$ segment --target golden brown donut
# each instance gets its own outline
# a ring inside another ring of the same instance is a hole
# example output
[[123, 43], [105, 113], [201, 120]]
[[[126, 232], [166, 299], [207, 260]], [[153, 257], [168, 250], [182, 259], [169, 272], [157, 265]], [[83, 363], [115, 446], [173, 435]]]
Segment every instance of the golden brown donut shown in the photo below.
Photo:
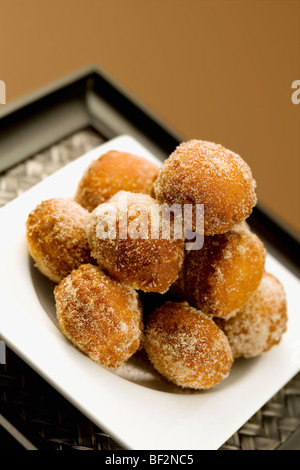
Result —
[[[204, 233], [208, 235], [224, 233], [249, 216], [256, 202], [255, 183], [250, 168], [240, 156], [221, 146], [214, 143], [198, 140], [190, 140], [179, 145], [163, 164], [154, 183], [154, 193], [157, 200], [170, 206], [174, 204], [192, 204], [195, 209], [196, 204], [204, 204]], [[196, 223], [193, 219], [193, 230], [196, 230]]]
[[167, 302], [150, 315], [149, 320], [145, 328], [145, 336], [144, 347], [148, 357], [155, 369], [171, 382], [184, 388], [201, 389], [207, 389], [216, 385], [228, 376], [233, 362], [232, 352], [227, 338], [220, 328], [208, 317], [198, 310], [182, 303]]
[[109, 199], [120, 190], [150, 194], [153, 184], [153, 180], [157, 177], [158, 166], [144, 158], [130, 153], [111, 150], [92, 162], [84, 174], [78, 186], [77, 191], [75, 196], [75, 200], [90, 212], [100, 204]]
[[249, 358], [258, 356], [267, 351], [280, 342], [281, 338], [287, 327], [287, 303], [284, 288], [278, 279], [272, 274], [268, 273], [264, 273], [260, 285], [248, 303], [233, 317], [227, 320], [221, 319], [216, 319], [217, 324], [222, 328], [228, 338], [230, 344], [235, 358], [242, 357]]
[[97, 267], [90, 264], [81, 265], [55, 287], [55, 296], [57, 313], [60, 329], [71, 342], [93, 360], [106, 367], [115, 368], [119, 366], [131, 357], [140, 347], [143, 333], [142, 314], [141, 307], [138, 295], [134, 290], [109, 277]]
[[240, 225], [224, 234], [205, 237], [203, 249], [189, 252], [185, 259], [184, 266], [184, 291], [186, 300], [192, 305], [200, 309], [206, 314], [226, 318], [234, 315], [251, 297], [259, 285], [264, 271], [266, 251], [263, 244], [257, 236], [249, 230]]
[[47, 277], [54, 282], [59, 282], [74, 269], [78, 268], [81, 264], [86, 263], [91, 261], [90, 251], [85, 231], [85, 225], [88, 212], [74, 201], [62, 198], [53, 198], [42, 202], [29, 214], [26, 224], [27, 245], [31, 256], [35, 262], [35, 266]]
[[[158, 222], [153, 216], [152, 210], [159, 207], [157, 201], [145, 194], [120, 191], [107, 202], [98, 206], [89, 216], [87, 220], [86, 231], [90, 246], [92, 255], [101, 267], [107, 271], [110, 275], [132, 287], [147, 292], [153, 292], [164, 293], [176, 279], [182, 265], [184, 256], [184, 240], [172, 238], [172, 233], [169, 238], [163, 238], [162, 228], [164, 223], [161, 217]], [[118, 218], [114, 217], [117, 210]], [[125, 226], [122, 221], [124, 216]], [[116, 227], [115, 231], [110, 227]], [[153, 232], [156, 238], [152, 238]], [[121, 227], [125, 227], [123, 232]]]

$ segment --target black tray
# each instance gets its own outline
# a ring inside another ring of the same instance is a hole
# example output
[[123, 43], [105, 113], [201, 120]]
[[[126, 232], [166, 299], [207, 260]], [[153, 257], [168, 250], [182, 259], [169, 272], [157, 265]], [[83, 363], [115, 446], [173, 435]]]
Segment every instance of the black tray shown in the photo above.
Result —
[[[36, 154], [46, 152], [48, 148], [84, 129], [88, 129], [104, 141], [123, 134], [132, 135], [163, 161], [185, 137], [176, 132], [125, 90], [102, 70], [95, 66], [91, 66], [40, 90], [20, 100], [0, 108], [0, 175]], [[0, 396], [1, 400], [2, 426], [13, 434], [19, 432], [24, 437], [19, 439], [26, 448], [26, 438], [34, 442], [37, 448], [73, 449], [88, 448], [103, 448], [118, 449], [118, 445], [97, 429], [19, 359], [12, 351], [8, 351], [8, 362], [4, 372], [0, 369], [0, 384], [3, 390], [8, 387], [21, 403], [18, 409], [21, 414], [34, 412], [36, 416], [34, 420], [21, 419], [11, 401], [7, 399], [6, 391]], [[299, 276], [299, 236], [259, 203], [248, 220], [252, 228], [262, 239], [268, 251], [291, 271]], [[292, 431], [285, 439], [281, 438], [276, 448], [300, 448], [300, 413], [298, 430], [298, 421], [293, 423]], [[61, 419], [53, 423], [49, 416], [53, 411], [49, 406], [49, 402], [57, 403], [56, 414], [71, 413], [72, 427], [75, 419], [77, 426], [69, 428], [64, 421], [64, 431], [61, 430]], [[42, 419], [31, 399], [36, 403], [41, 399], [25, 382], [33, 377], [40, 384], [43, 400]], [[33, 432], [32, 421], [41, 423], [49, 429], [51, 420], [52, 437], [42, 438], [40, 428]], [[299, 399], [299, 376], [292, 385], [294, 404], [295, 396]], [[233, 437], [232, 441], [223, 448], [246, 448]], [[13, 445], [3, 429], [0, 433], [0, 442], [6, 442], [8, 447]], [[282, 410], [286, 405], [286, 398], [280, 400]], [[253, 440], [258, 431], [252, 431]], [[287, 393], [291, 397], [291, 387]], [[29, 403], [24, 399], [29, 397]], [[103, 435], [107, 441], [103, 442]], [[295, 408], [299, 411], [300, 405]], [[7, 425], [7, 420], [12, 426]], [[38, 440], [35, 431], [39, 435]]]

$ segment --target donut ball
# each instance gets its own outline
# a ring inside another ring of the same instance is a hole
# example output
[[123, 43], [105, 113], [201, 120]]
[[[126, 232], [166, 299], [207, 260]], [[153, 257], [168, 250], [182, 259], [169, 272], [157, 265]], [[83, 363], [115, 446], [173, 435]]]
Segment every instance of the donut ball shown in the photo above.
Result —
[[85, 231], [85, 226], [88, 212], [74, 201], [62, 198], [53, 198], [42, 202], [29, 214], [26, 224], [26, 233], [29, 252], [35, 263], [35, 266], [47, 277], [54, 282], [58, 283], [74, 269], [78, 268], [81, 264], [91, 262], [90, 251]]
[[208, 389], [216, 385], [228, 376], [233, 362], [232, 352], [227, 337], [214, 321], [200, 311], [185, 304], [170, 301], [154, 311], [150, 316], [145, 329], [145, 336], [144, 347], [148, 357], [154, 368], [168, 380], [173, 383], [184, 388], [201, 389]]
[[175, 239], [172, 234], [172, 219], [169, 236], [164, 230], [165, 225], [168, 221], [163, 218], [163, 212], [159, 213], [159, 204], [152, 198], [146, 194], [120, 191], [107, 202], [98, 206], [87, 218], [86, 231], [92, 255], [97, 260], [98, 264], [112, 276], [120, 281], [125, 283], [131, 287], [146, 292], [153, 292], [164, 293], [177, 278], [184, 259], [184, 239]]
[[268, 273], [264, 273], [260, 285], [248, 303], [233, 317], [228, 320], [216, 319], [216, 320], [227, 336], [235, 358], [242, 357], [249, 358], [258, 356], [268, 351], [275, 345], [279, 343], [287, 327], [287, 307], [286, 296], [284, 288], [278, 279], [272, 274]]
[[[154, 193], [157, 200], [170, 206], [174, 204], [191, 204], [195, 210], [197, 204], [204, 204], [204, 234], [208, 235], [224, 233], [249, 216], [256, 202], [256, 184], [249, 167], [241, 157], [220, 145], [214, 143], [198, 140], [190, 140], [179, 145], [161, 167], [154, 183]], [[194, 213], [192, 229], [197, 231], [196, 221]]]
[[75, 200], [90, 212], [100, 204], [109, 199], [120, 190], [150, 194], [154, 180], [157, 176], [158, 166], [144, 158], [130, 153], [113, 150], [101, 156], [90, 164], [79, 183], [75, 197]]
[[111, 278], [101, 271], [99, 267], [89, 264], [80, 266], [64, 279], [60, 283], [55, 289], [55, 296], [57, 316], [60, 328], [64, 335], [77, 347], [93, 360], [108, 368], [116, 368], [130, 358], [140, 347], [143, 333], [142, 314], [138, 294], [132, 289]]
[[206, 314], [224, 318], [228, 318], [234, 315], [238, 309], [247, 303], [258, 287], [264, 272], [266, 251], [263, 244], [257, 236], [249, 230], [245, 229], [241, 225], [223, 234], [205, 237], [203, 249], [189, 252], [185, 258], [184, 269], [184, 289], [185, 297], [190, 304], [200, 309]]

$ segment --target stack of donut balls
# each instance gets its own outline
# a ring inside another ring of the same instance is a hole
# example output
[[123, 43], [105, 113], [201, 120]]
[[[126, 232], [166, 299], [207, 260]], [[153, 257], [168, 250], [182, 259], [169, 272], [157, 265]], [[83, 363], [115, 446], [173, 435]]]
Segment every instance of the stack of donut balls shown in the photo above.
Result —
[[[145, 352], [148, 362], [164, 379], [182, 388], [195, 389], [210, 389], [224, 380], [229, 374], [235, 360], [240, 357], [249, 358], [261, 355], [280, 342], [287, 325], [287, 307], [285, 291], [280, 281], [265, 269], [266, 251], [262, 242], [251, 230], [246, 221], [256, 203], [256, 184], [249, 167], [241, 157], [220, 145], [202, 140], [191, 140], [180, 144], [160, 166], [138, 155], [116, 150], [106, 152], [91, 163], [77, 184], [77, 191], [72, 199], [56, 198], [43, 201], [28, 215], [26, 227], [28, 249], [37, 269], [55, 283], [54, 294], [59, 327], [68, 340], [90, 358], [106, 368], [118, 368], [142, 348]], [[168, 236], [163, 236], [164, 212], [157, 218], [152, 208], [190, 204], [194, 210], [199, 203], [204, 206], [204, 243], [201, 249], [187, 249], [184, 237], [176, 238], [172, 229], [173, 218], [168, 218], [171, 228]]]

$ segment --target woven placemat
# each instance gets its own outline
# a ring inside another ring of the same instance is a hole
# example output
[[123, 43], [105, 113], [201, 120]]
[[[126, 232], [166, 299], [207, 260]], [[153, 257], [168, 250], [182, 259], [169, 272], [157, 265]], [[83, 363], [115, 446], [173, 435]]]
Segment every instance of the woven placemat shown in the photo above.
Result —
[[[0, 413], [37, 448], [43, 450], [121, 450], [120, 446], [109, 436], [89, 420], [55, 390], [8, 348], [6, 354], [6, 364], [0, 366]], [[298, 374], [221, 447], [221, 450], [276, 450], [291, 437], [300, 427], [300, 374]], [[68, 163], [104, 142], [103, 138], [91, 129], [85, 129], [67, 138], [23, 162], [0, 176], [0, 207], [12, 200], [26, 190]]]

